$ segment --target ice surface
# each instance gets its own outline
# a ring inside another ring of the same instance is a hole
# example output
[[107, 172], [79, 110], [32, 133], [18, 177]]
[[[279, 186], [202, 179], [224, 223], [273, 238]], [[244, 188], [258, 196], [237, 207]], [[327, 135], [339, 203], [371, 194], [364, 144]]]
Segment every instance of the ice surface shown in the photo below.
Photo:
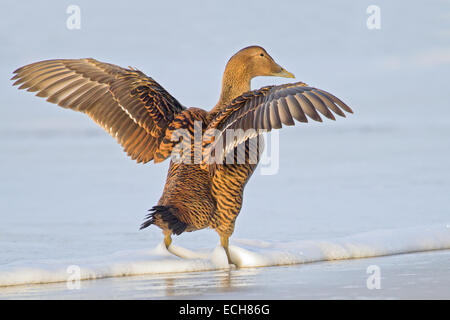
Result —
[[[280, 171], [272, 176], [261, 176], [258, 170], [246, 186], [243, 206], [231, 241], [233, 258], [243, 266], [295, 263], [408, 252], [449, 246], [445, 226], [450, 217], [450, 113], [449, 4], [443, 1], [412, 3], [405, 0], [380, 2], [382, 21], [381, 30], [371, 31], [366, 28], [366, 3], [349, 0], [308, 2], [282, 1], [273, 11], [273, 1], [231, 1], [220, 3], [195, 0], [185, 5], [181, 3], [140, 1], [112, 2], [79, 0], [82, 21], [80, 30], [67, 30], [66, 4], [52, 1], [26, 2], [3, 0], [0, 15], [0, 75], [0, 268], [2, 284], [66, 281], [68, 265], [79, 264], [85, 278], [169, 271], [184, 275], [190, 270], [215, 270], [223, 266], [224, 256], [220, 248], [212, 255], [218, 240], [215, 232], [204, 230], [174, 238], [175, 246], [191, 259], [176, 258], [155, 247], [162, 237], [158, 228], [137, 231], [147, 210], [156, 204], [162, 192], [168, 164], [139, 166], [124, 155], [117, 143], [84, 115], [62, 109], [11, 86], [11, 72], [22, 65], [43, 59], [91, 57], [119, 65], [137, 67], [160, 83], [184, 105], [209, 108], [217, 102], [224, 63], [237, 50], [250, 44], [261, 44], [284, 67], [296, 75], [297, 79], [335, 94], [355, 109], [355, 114], [335, 122], [301, 124], [280, 130]], [[427, 264], [427, 282], [444, 297], [449, 284], [439, 280], [448, 276], [448, 255], [440, 255], [435, 251], [427, 256], [430, 261], [436, 255], [439, 265]], [[279, 288], [305, 279], [303, 272], [275, 271], [271, 268], [261, 268], [263, 276], [256, 279], [257, 285], [266, 284], [265, 274], [280, 282]], [[286, 79], [262, 77], [252, 80], [253, 89], [265, 85], [286, 83]], [[315, 269], [317, 285], [323, 285], [322, 265], [307, 264], [309, 269]], [[391, 256], [408, 273], [408, 255]], [[416, 290], [399, 279], [393, 286]], [[339, 271], [346, 273], [353, 260], [346, 260]], [[191, 297], [196, 298], [194, 285], [190, 283]], [[258, 289], [262, 296], [273, 288]], [[212, 272], [199, 276], [210, 280]], [[351, 276], [344, 278], [351, 285]]]
[[[450, 225], [374, 231], [341, 238], [280, 243], [251, 240], [236, 240], [236, 244], [230, 245], [231, 259], [240, 268], [277, 266], [336, 260], [363, 258], [406, 253], [446, 249], [450, 249]], [[195, 252], [173, 245], [173, 251], [184, 258], [176, 257], [167, 251], [162, 244], [152, 250], [147, 250], [120, 252], [106, 256], [80, 260], [48, 260], [16, 262], [0, 266], [0, 286], [22, 285], [29, 284], [60, 282], [68, 281], [73, 271], [70, 266], [79, 266], [79, 279], [84, 280], [150, 274], [173, 273], [216, 270], [229, 268], [225, 253], [222, 248], [218, 247], [211, 251]]]

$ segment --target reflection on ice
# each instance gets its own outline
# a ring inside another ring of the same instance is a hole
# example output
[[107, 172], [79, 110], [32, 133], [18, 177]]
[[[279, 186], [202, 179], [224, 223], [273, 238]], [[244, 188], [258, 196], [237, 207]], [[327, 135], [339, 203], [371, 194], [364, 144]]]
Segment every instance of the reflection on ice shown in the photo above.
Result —
[[[446, 249], [450, 248], [450, 228], [446, 225], [433, 225], [424, 227], [374, 231], [351, 236], [324, 240], [314, 240], [276, 243], [262, 242], [255, 240], [235, 240], [239, 245], [230, 245], [230, 251], [231, 257], [238, 267], [243, 268], [298, 264], [322, 261], [350, 259], [424, 251]], [[74, 261], [69, 259], [65, 260], [49, 260], [16, 262], [0, 266], [0, 286], [6, 286], [39, 283], [66, 282], [71, 274], [67, 272], [69, 266], [75, 265], [80, 267], [79, 279], [83, 280], [151, 274], [184, 273], [198, 271], [229, 270], [225, 253], [221, 247], [208, 251], [196, 252], [177, 246], [172, 248], [179, 256], [169, 253], [162, 244], [151, 250], [123, 251], [107, 256]]]

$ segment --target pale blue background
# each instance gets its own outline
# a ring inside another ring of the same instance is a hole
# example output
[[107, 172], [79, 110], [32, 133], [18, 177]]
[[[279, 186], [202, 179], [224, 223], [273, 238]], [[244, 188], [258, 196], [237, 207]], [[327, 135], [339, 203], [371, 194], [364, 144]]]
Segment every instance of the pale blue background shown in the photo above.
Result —
[[[163, 188], [167, 165], [137, 165], [126, 157], [114, 140], [83, 115], [61, 109], [11, 86], [12, 71], [23, 65], [44, 59], [93, 57], [99, 60], [125, 66], [137, 67], [158, 81], [184, 105], [210, 109], [218, 99], [222, 73], [227, 59], [242, 47], [254, 44], [263, 45], [277, 62], [296, 75], [298, 80], [331, 92], [347, 102], [356, 112], [347, 119], [283, 129], [280, 133], [280, 169], [278, 175], [268, 176], [255, 175], [248, 185], [241, 215], [238, 219], [235, 237], [279, 241], [325, 238], [384, 228], [405, 227], [447, 222], [449, 217], [450, 164], [450, 1], [432, 1], [412, 3], [408, 1], [179, 1], [13, 1], [1, 0], [0, 20], [0, 263], [31, 259], [90, 256], [122, 249], [153, 247], [161, 240], [160, 230], [137, 230], [148, 208], [156, 204]], [[176, 238], [175, 242], [191, 248], [214, 247], [218, 240], [213, 231], [202, 231]], [[66, 9], [71, 3], [81, 7], [81, 30], [68, 30]], [[381, 30], [368, 30], [366, 9], [371, 3], [381, 7]], [[263, 85], [284, 83], [287, 79], [261, 78], [253, 81], [254, 89]]]

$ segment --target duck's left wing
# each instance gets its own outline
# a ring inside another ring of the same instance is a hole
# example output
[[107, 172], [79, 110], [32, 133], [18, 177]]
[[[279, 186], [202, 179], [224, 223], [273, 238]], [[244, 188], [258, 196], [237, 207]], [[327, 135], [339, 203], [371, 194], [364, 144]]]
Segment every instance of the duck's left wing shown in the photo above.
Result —
[[[320, 114], [335, 121], [335, 114], [345, 118], [345, 112], [353, 113], [352, 109], [335, 96], [323, 90], [309, 86], [301, 82], [277, 86], [270, 86], [248, 92], [234, 99], [225, 109], [218, 113], [208, 126], [203, 143], [204, 163], [213, 163], [212, 155], [217, 153], [218, 149], [222, 159], [239, 144], [264, 132], [282, 128], [283, 125], [291, 126], [295, 124], [294, 119], [300, 122], [308, 122], [308, 118], [322, 122]], [[226, 139], [226, 130], [233, 130], [232, 139]]]
[[183, 119], [185, 108], [161, 86], [157, 82], [140, 71], [132, 68], [123, 68], [112, 64], [101, 62], [91, 58], [85, 59], [62, 59], [41, 61], [25, 66], [14, 71], [15, 75], [12, 79], [17, 81], [13, 85], [20, 85], [19, 89], [26, 89], [32, 92], [37, 92], [37, 96], [44, 97], [49, 101], [65, 108], [85, 113], [120, 143], [129, 156], [139, 162], [145, 163], [150, 161], [161, 162], [169, 156], [174, 143], [165, 142], [166, 134], [179, 126]]

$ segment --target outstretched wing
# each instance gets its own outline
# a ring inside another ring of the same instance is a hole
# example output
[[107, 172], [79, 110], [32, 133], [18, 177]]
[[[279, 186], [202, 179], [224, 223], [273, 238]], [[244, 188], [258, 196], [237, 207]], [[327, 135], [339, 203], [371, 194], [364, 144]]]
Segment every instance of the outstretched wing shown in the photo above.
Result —
[[26, 89], [32, 92], [37, 92], [38, 97], [46, 97], [47, 101], [57, 104], [62, 107], [85, 113], [103, 128], [123, 146], [125, 152], [138, 162], [146, 163], [154, 159], [156, 163], [163, 160], [170, 154], [158, 152], [158, 148], [164, 137], [165, 131], [176, 115], [186, 109], [163, 88], [155, 81], [141, 72], [132, 68], [127, 69], [111, 64], [103, 63], [91, 58], [85, 59], [66, 59], [42, 61], [25, 66], [14, 71], [15, 75], [11, 80], [17, 80], [13, 85], [21, 85], [18, 89]]
[[[296, 83], [264, 87], [258, 90], [248, 92], [234, 99], [227, 107], [217, 114], [208, 126], [203, 144], [204, 148], [204, 162], [213, 163], [211, 156], [219, 152], [221, 159], [214, 159], [220, 161], [238, 145], [264, 132], [282, 128], [283, 125], [291, 126], [295, 124], [294, 119], [300, 122], [308, 122], [308, 118], [317, 121], [322, 121], [320, 114], [330, 119], [335, 120], [334, 114], [345, 117], [344, 111], [353, 113], [350, 107], [333, 95], [325, 91], [309, 86], [301, 82]], [[231, 135], [232, 139], [226, 137], [226, 130], [234, 130], [237, 134]]]

